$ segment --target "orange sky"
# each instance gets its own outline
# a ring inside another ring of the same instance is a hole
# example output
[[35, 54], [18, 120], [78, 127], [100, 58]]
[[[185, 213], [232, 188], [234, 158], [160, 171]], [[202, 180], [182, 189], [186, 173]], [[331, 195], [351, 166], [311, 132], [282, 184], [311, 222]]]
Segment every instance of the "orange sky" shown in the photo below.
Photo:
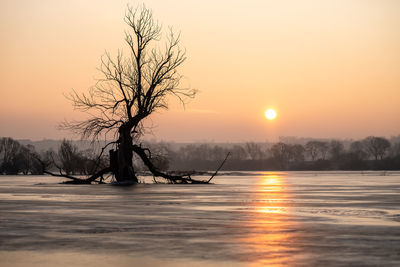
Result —
[[[152, 118], [154, 136], [148, 138], [181, 141], [256, 141], [275, 140], [279, 136], [293, 136], [327, 138], [362, 138], [368, 135], [390, 136], [400, 134], [400, 1], [392, 0], [272, 1], [265, 0], [233, 1], [176, 1], [143, 1], [164, 26], [171, 25], [182, 32], [182, 44], [187, 50], [188, 59], [179, 71], [185, 76], [185, 83], [201, 91], [184, 110], [172, 100], [170, 111], [163, 111]], [[2, 0], [0, 4], [0, 136], [37, 139], [71, 137], [70, 133], [56, 130], [57, 123], [65, 119], [78, 119], [83, 116], [74, 111], [63, 95], [71, 90], [84, 91], [94, 83], [101, 56], [106, 49], [112, 53], [124, 47], [123, 38], [124, 30], [123, 15], [127, 1], [105, 0], [69, 1], [47, 0]], [[275, 108], [279, 114], [275, 121], [266, 121], [264, 111], [269, 107]]]

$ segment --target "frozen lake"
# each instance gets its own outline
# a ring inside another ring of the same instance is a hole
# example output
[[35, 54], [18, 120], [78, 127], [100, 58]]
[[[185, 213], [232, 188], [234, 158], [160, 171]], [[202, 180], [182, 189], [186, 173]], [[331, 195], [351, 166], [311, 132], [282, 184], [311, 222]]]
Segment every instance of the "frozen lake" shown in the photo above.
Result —
[[216, 176], [212, 185], [141, 184], [134, 186], [90, 185], [59, 185], [60, 178], [44, 176], [0, 176], [0, 266], [263, 266], [400, 266], [400, 172], [259, 172], [241, 176]]

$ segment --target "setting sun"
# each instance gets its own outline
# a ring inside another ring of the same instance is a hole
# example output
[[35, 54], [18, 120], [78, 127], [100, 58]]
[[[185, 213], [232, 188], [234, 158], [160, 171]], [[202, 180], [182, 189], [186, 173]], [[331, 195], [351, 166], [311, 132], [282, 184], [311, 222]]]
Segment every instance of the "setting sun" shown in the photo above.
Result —
[[276, 118], [277, 114], [275, 110], [273, 109], [267, 109], [265, 113], [265, 117], [269, 120], [272, 120]]

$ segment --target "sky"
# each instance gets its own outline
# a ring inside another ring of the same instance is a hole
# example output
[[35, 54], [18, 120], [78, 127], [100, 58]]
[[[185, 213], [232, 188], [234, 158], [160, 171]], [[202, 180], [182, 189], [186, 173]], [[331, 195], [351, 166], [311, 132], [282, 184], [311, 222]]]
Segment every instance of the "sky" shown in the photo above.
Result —
[[[370, 135], [391, 137], [400, 133], [400, 0], [288, 0], [276, 1], [262, 0], [234, 1], [156, 0], [139, 2], [111, 0], [1, 0], [0, 8], [0, 136], [10, 136], [17, 139], [40, 139], [79, 138], [66, 131], [57, 130], [57, 125], [64, 120], [79, 120], [86, 116], [76, 111], [65, 97], [72, 89], [83, 93], [101, 77], [97, 69], [104, 51], [114, 54], [120, 49], [127, 49], [123, 40], [126, 27], [123, 18], [127, 3], [134, 5], [144, 3], [165, 28], [171, 25], [176, 32], [181, 32], [181, 46], [186, 49], [187, 59], [179, 71], [184, 76], [183, 85], [196, 89], [200, 92], [184, 107], [171, 98], [169, 110], [158, 111], [147, 122], [152, 131], [145, 138], [178, 142], [213, 141], [217, 142], [274, 141], [280, 136], [293, 136], [319, 138], [363, 138]], [[274, 108], [279, 115], [272, 121], [266, 120], [264, 114], [266, 108]]]

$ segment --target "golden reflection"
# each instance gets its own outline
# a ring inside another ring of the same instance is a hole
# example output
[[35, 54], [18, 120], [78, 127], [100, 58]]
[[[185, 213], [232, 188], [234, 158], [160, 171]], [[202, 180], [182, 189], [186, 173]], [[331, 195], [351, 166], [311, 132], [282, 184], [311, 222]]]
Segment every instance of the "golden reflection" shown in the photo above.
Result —
[[[277, 174], [269, 174], [261, 176], [261, 186], [258, 190], [262, 192], [278, 192], [278, 193], [282, 191], [282, 177], [284, 176]], [[285, 207], [276, 204], [281, 203], [281, 202], [279, 198], [277, 199], [271, 196], [267, 199], [262, 198], [260, 203], [258, 203], [262, 205], [258, 205], [255, 210], [256, 212], [269, 213], [284, 213], [285, 209]], [[265, 194], [261, 195], [265, 197]]]
[[268, 175], [266, 176], [262, 176], [263, 179], [262, 182], [263, 185], [280, 185], [282, 184], [279, 176], [277, 175]]
[[266, 176], [262, 176], [261, 185], [265, 187], [262, 188], [262, 191], [280, 191], [282, 186], [282, 176], [276, 175], [264, 175]]
[[295, 264], [294, 248], [290, 245], [296, 240], [298, 234], [295, 232], [294, 222], [291, 218], [289, 207], [290, 192], [286, 183], [286, 174], [282, 173], [268, 173], [259, 177], [261, 179], [257, 185], [257, 189], [252, 192], [252, 200], [250, 205], [251, 215], [244, 225], [247, 231], [245, 236], [238, 241], [242, 244], [242, 254], [246, 259], [250, 260], [249, 266], [286, 266]]

